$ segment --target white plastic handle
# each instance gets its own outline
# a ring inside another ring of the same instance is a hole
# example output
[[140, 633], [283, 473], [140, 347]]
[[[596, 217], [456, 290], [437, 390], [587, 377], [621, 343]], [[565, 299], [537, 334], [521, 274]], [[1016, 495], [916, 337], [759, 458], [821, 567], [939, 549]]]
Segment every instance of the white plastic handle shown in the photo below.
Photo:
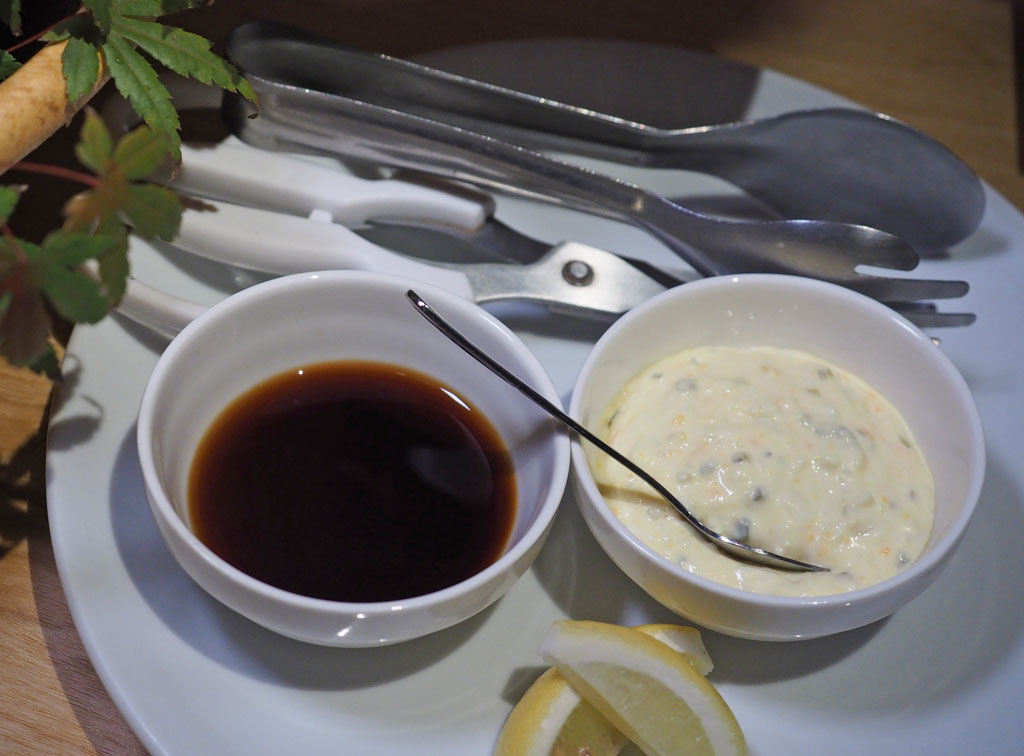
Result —
[[377, 246], [345, 227], [329, 221], [325, 214], [315, 213], [310, 219], [221, 202], [209, 202], [210, 211], [189, 209], [184, 212], [179, 233], [172, 243], [176, 247], [211, 260], [255, 271], [280, 275], [331, 269], [350, 269], [399, 275], [427, 282], [471, 299], [473, 291], [464, 273], [420, 262]]
[[[209, 202], [210, 210], [185, 210], [174, 246], [214, 261], [265, 273], [286, 274], [336, 269], [350, 269], [396, 275], [435, 285], [468, 299], [474, 299], [470, 281], [464, 273], [416, 261], [376, 246], [344, 227], [330, 222], [324, 213], [309, 219], [225, 203]], [[118, 309], [121, 314], [166, 336], [172, 337], [206, 308], [160, 291], [133, 279]]]
[[255, 149], [232, 138], [209, 148], [182, 147], [182, 168], [171, 186], [179, 191], [306, 216], [317, 209], [329, 212], [335, 222], [350, 226], [362, 224], [371, 219], [392, 219], [403, 218], [426, 219], [466, 228], [476, 228], [484, 222], [493, 210], [493, 201], [488, 195], [453, 186], [449, 190], [393, 179], [367, 180], [298, 157]]

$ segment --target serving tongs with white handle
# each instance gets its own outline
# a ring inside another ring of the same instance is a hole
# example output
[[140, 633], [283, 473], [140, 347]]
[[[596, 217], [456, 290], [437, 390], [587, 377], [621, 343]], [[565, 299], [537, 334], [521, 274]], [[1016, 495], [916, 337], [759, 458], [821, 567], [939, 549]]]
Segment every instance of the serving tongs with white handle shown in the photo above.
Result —
[[790, 112], [769, 118], [674, 129], [659, 128], [439, 70], [413, 62], [323, 42], [303, 32], [276, 24], [254, 23], [238, 28], [232, 40], [233, 55], [324, 57], [325, 64], [311, 74], [314, 88], [418, 115], [533, 148], [586, 155], [635, 166], [691, 170], [714, 175], [739, 187], [782, 217], [858, 223], [892, 233], [919, 249], [946, 247], [964, 239], [976, 229], [984, 212], [985, 197], [980, 178], [947, 148], [918, 130], [889, 117], [859, 109], [834, 107]]
[[860, 225], [820, 221], [727, 221], [699, 215], [641, 187], [488, 136], [315, 88], [317, 72], [331, 66], [330, 45], [301, 46], [286, 55], [236, 35], [228, 48], [260, 97], [261, 111], [255, 119], [249, 106], [233, 96], [225, 97], [223, 114], [228, 127], [244, 141], [258, 147], [294, 152], [308, 151], [368, 161], [373, 164], [415, 170], [628, 222], [649, 232], [704, 276], [753, 272], [781, 273], [815, 278], [846, 286], [883, 301], [908, 301], [962, 296], [968, 289], [966, 282], [912, 279], [869, 275], [856, 271], [863, 265], [911, 271], [918, 263], [918, 255], [908, 244], [890, 234]]

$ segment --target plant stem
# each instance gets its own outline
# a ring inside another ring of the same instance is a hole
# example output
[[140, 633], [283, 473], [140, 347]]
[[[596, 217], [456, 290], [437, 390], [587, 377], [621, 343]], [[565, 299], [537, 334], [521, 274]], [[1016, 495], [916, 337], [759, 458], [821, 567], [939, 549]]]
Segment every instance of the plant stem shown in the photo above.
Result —
[[9, 54], [21, 48], [38, 40], [57, 26], [63, 23], [74, 16], [67, 16], [59, 20], [47, 27], [36, 33], [17, 42], [6, 50]]
[[[23, 264], [27, 261], [27, 257], [20, 245], [17, 238], [6, 222], [0, 224], [0, 233], [8, 242], [10, 246], [14, 251], [18, 258], [18, 262]], [[9, 290], [10, 286], [5, 286], [4, 291]], [[10, 283], [8, 280], [4, 283]]]
[[19, 170], [27, 172], [50, 175], [70, 180], [79, 182], [91, 187], [96, 187], [101, 184], [98, 178], [89, 174], [79, 171], [58, 166], [27, 161], [20, 161], [11, 166], [11, 170]]

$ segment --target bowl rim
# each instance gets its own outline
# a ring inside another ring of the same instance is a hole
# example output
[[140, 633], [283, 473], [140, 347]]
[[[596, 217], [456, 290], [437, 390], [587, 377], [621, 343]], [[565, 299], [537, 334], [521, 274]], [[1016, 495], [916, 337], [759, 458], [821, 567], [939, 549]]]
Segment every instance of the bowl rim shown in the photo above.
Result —
[[324, 614], [351, 615], [394, 615], [445, 604], [484, 587], [516, 565], [544, 536], [554, 519], [563, 498], [571, 465], [571, 455], [568, 435], [554, 427], [551, 435], [552, 471], [547, 495], [538, 504], [532, 521], [516, 542], [508, 544], [500, 557], [482, 570], [450, 586], [428, 593], [408, 598], [369, 602], [338, 601], [302, 595], [266, 583], [244, 572], [219, 556], [201, 541], [177, 512], [160, 482], [153, 439], [155, 401], [166, 388], [166, 375], [180, 353], [189, 350], [192, 339], [205, 329], [233, 316], [263, 298], [276, 295], [280, 290], [313, 286], [382, 286], [392, 290], [415, 288], [451, 311], [482, 319], [513, 345], [537, 382], [533, 388], [560, 407], [561, 400], [549, 375], [539, 360], [514, 332], [494, 316], [476, 304], [435, 286], [396, 275], [347, 270], [333, 270], [288, 275], [266, 281], [240, 291], [213, 305], [186, 326], [166, 348], [149, 378], [140, 404], [136, 435], [136, 445], [151, 508], [157, 518], [170, 529], [170, 535], [208, 566], [248, 594], [277, 603], [284, 608]]
[[721, 599], [744, 603], [766, 609], [795, 610], [813, 606], [849, 606], [853, 603], [867, 602], [936, 573], [961, 539], [978, 504], [985, 476], [986, 450], [981, 417], [966, 380], [931, 338], [903, 316], [881, 303], [855, 291], [828, 282], [782, 274], [740, 274], [694, 280], [659, 294], [635, 308], [617, 321], [603, 334], [590, 352], [579, 373], [570, 400], [570, 416], [579, 417], [583, 390], [602, 359], [607, 345], [640, 320], [682, 298], [705, 292], [755, 286], [774, 291], [813, 292], [845, 301], [861, 309], [910, 343], [915, 343], [924, 357], [958, 397], [967, 422], [968, 444], [971, 457], [968, 464], [969, 480], [960, 510], [940, 539], [928, 542], [926, 552], [900, 573], [877, 583], [843, 593], [796, 597], [754, 592], [726, 585], [683, 569], [645, 544], [606, 506], [596, 505], [604, 500], [597, 488], [580, 439], [576, 436], [570, 441], [574, 477], [586, 494], [578, 503], [582, 507], [592, 504], [589, 510], [637, 552], [656, 567]]

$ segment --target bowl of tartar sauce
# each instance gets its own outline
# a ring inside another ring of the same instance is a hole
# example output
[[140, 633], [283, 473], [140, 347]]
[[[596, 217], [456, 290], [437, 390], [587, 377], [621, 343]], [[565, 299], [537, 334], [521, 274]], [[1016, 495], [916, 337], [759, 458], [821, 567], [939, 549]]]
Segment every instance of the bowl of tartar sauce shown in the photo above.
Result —
[[859, 627], [887, 616], [927, 588], [952, 556], [977, 503], [984, 475], [985, 446], [980, 419], [966, 382], [934, 341], [890, 308], [848, 289], [809, 279], [778, 275], [741, 275], [698, 280], [670, 290], [626, 314], [600, 338], [582, 368], [569, 407], [573, 417], [652, 474], [710, 527], [733, 538], [828, 568], [827, 572], [795, 572], [738, 561], [696, 534], [655, 491], [590, 443], [573, 441], [573, 485], [584, 519], [601, 546], [627, 575], [662, 604], [690, 620], [733, 636], [770, 641], [814, 638]]

